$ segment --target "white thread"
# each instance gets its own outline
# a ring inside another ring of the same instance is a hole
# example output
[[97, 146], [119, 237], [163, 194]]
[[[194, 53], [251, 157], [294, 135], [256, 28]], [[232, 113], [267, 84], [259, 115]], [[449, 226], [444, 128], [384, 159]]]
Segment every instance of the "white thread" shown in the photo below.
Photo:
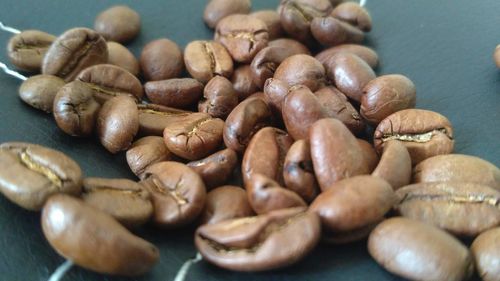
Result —
[[27, 77], [19, 73], [8, 68], [7, 65], [1, 62], [0, 63], [0, 68], [7, 74], [22, 80], [24, 81], [28, 79]]
[[21, 31], [17, 29], [7, 26], [5, 26], [0, 20], [0, 29], [1, 29], [8, 32], [15, 34], [17, 34], [21, 33]]
[[358, 4], [362, 7], [364, 7], [366, 4], [367, 0], [360, 0], [360, 4]]
[[71, 268], [73, 266], [73, 262], [69, 260], [66, 260], [64, 263], [59, 266], [56, 270], [50, 277], [48, 280], [49, 281], [60, 281]]
[[[177, 274], [174, 280], [175, 281], [184, 281], [190, 268], [193, 264], [197, 263], [202, 260], [202, 257], [200, 253], [197, 253], [196, 257], [192, 259], [187, 260], [180, 269]], [[48, 280], [51, 281], [53, 280]]]

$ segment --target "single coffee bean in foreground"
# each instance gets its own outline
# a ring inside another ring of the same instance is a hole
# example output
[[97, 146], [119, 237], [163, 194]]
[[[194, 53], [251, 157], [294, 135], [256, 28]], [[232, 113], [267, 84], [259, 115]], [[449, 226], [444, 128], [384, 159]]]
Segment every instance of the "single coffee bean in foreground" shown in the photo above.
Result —
[[122, 45], [115, 42], [109, 41], [107, 42], [108, 52], [108, 59], [107, 63], [110, 64], [115, 65], [122, 68], [126, 70], [132, 74], [137, 77], [140, 72], [140, 68], [139, 63], [137, 59], [132, 52]]
[[272, 40], [283, 37], [284, 33], [284, 31], [282, 27], [279, 13], [273, 10], [260, 10], [262, 11], [257, 11], [250, 14], [250, 15], [259, 19], [263, 21], [266, 25], [268, 29], [269, 35], [269, 40]]
[[295, 192], [307, 202], [311, 202], [319, 194], [319, 187], [315, 177], [311, 155], [309, 142], [303, 139], [297, 141], [291, 146], [286, 155], [283, 170], [285, 187]]
[[275, 71], [274, 78], [282, 81], [286, 83], [290, 86], [301, 85], [307, 86], [313, 92], [321, 88], [326, 85], [326, 78], [325, 69], [321, 63], [311, 56], [302, 54], [298, 54], [289, 57], [282, 62]]
[[338, 19], [331, 16], [325, 17], [317, 17], [312, 20], [311, 25], [311, 31], [313, 36], [321, 45], [330, 47], [342, 44], [351, 43], [359, 43], [363, 42], [364, 38], [364, 33], [358, 28], [348, 23]]
[[378, 66], [379, 62], [378, 54], [372, 49], [368, 47], [362, 45], [352, 44], [340, 44], [342, 45], [335, 46], [327, 49], [317, 54], [315, 58], [319, 61], [326, 67], [329, 59], [339, 53], [350, 53], [356, 55], [366, 62], [371, 68], [375, 68]]
[[416, 221], [404, 218], [398, 217], [386, 220], [377, 226], [370, 235], [368, 242], [368, 250], [371, 256], [383, 267], [390, 272], [404, 278], [412, 280], [438, 280], [457, 281], [468, 280], [474, 271], [473, 261], [469, 250], [458, 240], [449, 234], [435, 227]]
[[236, 186], [231, 186], [227, 185], [218, 187], [209, 192], [207, 195], [205, 207], [200, 219], [201, 224], [214, 224], [222, 221], [226, 221], [232, 219], [249, 217], [255, 215], [248, 201], [246, 192], [243, 188]]
[[500, 259], [500, 227], [496, 227], [483, 233], [476, 238], [472, 244], [471, 249], [473, 256], [474, 256], [476, 268], [483, 281], [500, 281], [500, 266], [497, 264]]
[[233, 72], [233, 59], [222, 44], [214, 41], [192, 41], [186, 47], [184, 53], [184, 61], [186, 65], [186, 68], [190, 75], [202, 83], [206, 83], [214, 77], [218, 75], [230, 78]]
[[198, 104], [198, 108], [199, 112], [207, 113], [213, 117], [218, 118], [225, 119], [238, 104], [238, 95], [230, 81], [226, 78], [221, 76], [216, 76], [209, 81], [209, 83], [205, 86], [204, 91], [203, 97]]
[[154, 81], [174, 78], [178, 78], [181, 74], [184, 68], [184, 65], [182, 51], [176, 43], [168, 39], [158, 39], [150, 42], [142, 50], [140, 58], [140, 66], [145, 79], [148, 81]]
[[56, 37], [50, 34], [36, 30], [26, 30], [13, 36], [9, 41], [7, 45], [7, 54], [11, 63], [21, 70], [31, 72], [40, 72], [44, 56], [52, 43], [56, 40]]
[[197, 102], [202, 96], [204, 86], [195, 79], [189, 78], [177, 78], [158, 81], [152, 81], [148, 82], [144, 85], [145, 91], [147, 96], [153, 103], [176, 108], [185, 108]]
[[411, 158], [405, 146], [399, 141], [394, 140], [386, 143], [384, 147], [382, 155], [379, 162], [372, 175], [383, 179], [390, 183], [394, 190], [398, 189], [409, 184], [411, 180], [412, 169]]
[[51, 197], [43, 208], [41, 222], [44, 235], [52, 247], [62, 256], [80, 266], [93, 271], [106, 274], [126, 276], [138, 276], [150, 271], [159, 259], [159, 250], [152, 244], [134, 235], [107, 214], [92, 207], [75, 198], [65, 195], [56, 195]]
[[230, 1], [224, 0], [210, 0], [207, 4], [204, 11], [203, 19], [207, 26], [211, 28], [215, 28], [218, 22], [224, 18], [230, 15], [235, 14], [248, 14], [251, 9], [251, 0], [234, 0]]
[[37, 75], [28, 78], [27, 80], [22, 83], [19, 89], [19, 95], [22, 100], [29, 105], [37, 109], [50, 113], [52, 112], [54, 100], [56, 95], [61, 88], [65, 85], [65, 81], [58, 77], [50, 75]]
[[164, 142], [163, 137], [155, 136], [147, 136], [149, 137], [144, 137], [134, 142], [131, 147], [127, 150], [126, 155], [127, 162], [130, 168], [135, 175], [141, 179], [143, 179], [145, 170], [150, 166], [154, 164], [159, 162], [168, 161], [172, 160], [173, 155], [167, 148]]
[[240, 101], [245, 99], [256, 92], [261, 88], [253, 79], [252, 70], [250, 65], [242, 65], [235, 69], [231, 81]]
[[122, 5], [118, 5], [109, 8], [99, 14], [95, 20], [94, 26], [95, 30], [103, 36], [107, 41], [114, 41], [122, 43], [125, 43], [135, 38], [140, 33], [141, 22], [139, 14], [128, 6]]
[[368, 32], [372, 29], [372, 21], [371, 17], [366, 9], [357, 3], [353, 2], [344, 2], [334, 8], [331, 14], [334, 17], [338, 19], [349, 23], [363, 31]]
[[187, 166], [191, 168], [200, 175], [204, 182], [207, 189], [212, 189], [216, 187], [220, 186], [227, 182], [231, 176], [238, 163], [238, 154], [233, 150], [228, 148], [210, 155], [205, 158], [200, 160], [187, 163]]

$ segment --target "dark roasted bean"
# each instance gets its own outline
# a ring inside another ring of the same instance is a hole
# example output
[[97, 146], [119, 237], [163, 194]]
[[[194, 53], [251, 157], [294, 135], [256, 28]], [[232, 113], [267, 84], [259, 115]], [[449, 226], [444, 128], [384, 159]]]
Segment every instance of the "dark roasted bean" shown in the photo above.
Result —
[[144, 86], [145, 90], [147, 96], [153, 103], [176, 108], [185, 108], [199, 101], [202, 95], [204, 86], [201, 83], [194, 79], [188, 78], [181, 78], [179, 79], [173, 79], [147, 82]]

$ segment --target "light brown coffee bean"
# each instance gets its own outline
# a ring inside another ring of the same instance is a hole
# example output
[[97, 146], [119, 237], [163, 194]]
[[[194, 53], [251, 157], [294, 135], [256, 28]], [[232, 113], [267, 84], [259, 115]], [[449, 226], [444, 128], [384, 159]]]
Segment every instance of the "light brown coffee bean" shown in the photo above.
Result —
[[227, 185], [218, 187], [209, 192], [207, 195], [205, 207], [200, 220], [201, 224], [215, 224], [220, 222], [238, 218], [243, 218], [253, 216], [254, 213], [248, 201], [246, 191], [240, 187]]
[[140, 58], [140, 64], [144, 78], [148, 81], [155, 81], [176, 78], [180, 76], [184, 68], [184, 64], [182, 52], [178, 45], [173, 41], [163, 38], [165, 39], [158, 39], [150, 42], [142, 50]]
[[292, 190], [300, 196], [307, 202], [312, 202], [319, 192], [319, 187], [314, 172], [309, 143], [305, 140], [297, 140], [289, 149], [285, 158], [283, 171], [284, 175], [284, 181], [286, 188]]
[[239, 100], [243, 100], [247, 98], [251, 95], [258, 91], [261, 87], [256, 83], [255, 83], [253, 79], [252, 70], [250, 65], [240, 65], [234, 72], [231, 81], [236, 92]]
[[475, 263], [478, 273], [482, 280], [487, 281], [500, 281], [500, 268], [498, 265], [498, 260], [500, 260], [500, 226], [487, 231], [478, 236], [474, 241], [471, 247], [471, 250], [475, 260]]
[[285, 48], [291, 50], [295, 53], [300, 54], [300, 53], [310, 55], [310, 51], [305, 45], [298, 41], [293, 39], [287, 38], [281, 38], [270, 41], [269, 40], [268, 46], [271, 47], [278, 47]]
[[298, 54], [299, 55], [290, 56], [282, 62], [276, 70], [274, 77], [286, 83], [290, 86], [301, 85], [307, 86], [313, 92], [323, 87], [326, 83], [326, 78], [325, 69], [322, 64], [313, 57], [308, 55]]
[[187, 166], [191, 168], [200, 175], [204, 182], [207, 189], [211, 189], [222, 185], [227, 182], [236, 167], [238, 161], [238, 157], [235, 151], [231, 149], [224, 149], [209, 156], [205, 158], [200, 160], [187, 163]]
[[29, 78], [22, 83], [19, 89], [19, 96], [24, 102], [37, 109], [43, 110], [48, 113], [52, 112], [54, 100], [57, 93], [65, 84], [64, 80], [58, 77], [50, 75], [36, 75]]
[[139, 63], [136, 57], [124, 46], [119, 43], [109, 41], [107, 42], [108, 52], [108, 59], [107, 63], [120, 67], [128, 71], [132, 74], [137, 77], [140, 72], [140, 68]]
[[11, 37], [7, 45], [7, 54], [12, 64], [23, 71], [36, 72], [40, 72], [44, 56], [53, 42], [56, 40], [56, 37], [50, 34], [36, 30], [26, 30]]
[[366, 9], [358, 4], [353, 2], [346, 2], [342, 3], [333, 9], [331, 15], [338, 19], [349, 23], [363, 31], [367, 32], [371, 31], [372, 25], [372, 20], [370, 15]]
[[268, 29], [269, 35], [269, 40], [273, 40], [284, 36], [284, 31], [281, 24], [280, 17], [280, 16], [276, 11], [272, 10], [260, 10], [262, 11], [257, 11], [250, 14], [250, 15], [259, 19], [263, 21], [266, 25]]
[[233, 59], [222, 44], [214, 41], [193, 41], [186, 46], [184, 54], [184, 59], [186, 66], [186, 68], [190, 75], [202, 83], [206, 83], [216, 76], [218, 75], [230, 78], [233, 72]]
[[412, 170], [411, 159], [407, 149], [400, 141], [390, 141], [385, 144], [382, 155], [378, 164], [372, 175], [383, 179], [390, 183], [394, 190], [398, 189], [409, 184], [411, 179], [411, 174]]
[[251, 9], [251, 0], [235, 0], [231, 1], [221, 0], [210, 0], [207, 4], [204, 11], [203, 19], [206, 24], [211, 28], [215, 28], [220, 20], [230, 15], [235, 14], [248, 14]]
[[185, 122], [185, 120], [203, 119], [211, 116], [205, 113], [192, 112], [154, 104], [139, 104], [137, 105], [139, 112], [139, 134], [143, 136], [155, 135], [156, 136], [163, 136], [163, 132], [166, 127], [172, 124], [180, 122]]
[[145, 170], [150, 166], [154, 164], [159, 162], [168, 161], [172, 160], [173, 155], [167, 148], [164, 142], [163, 137], [155, 136], [148, 136], [140, 139], [133, 143], [131, 147], [127, 150], [126, 155], [126, 159], [129, 166], [132, 171], [135, 175], [141, 179], [143, 179]]
[[332, 47], [325, 50], [316, 55], [315, 58], [319, 61], [327, 68], [327, 63], [329, 59], [339, 53], [350, 53], [356, 55], [366, 62], [371, 68], [375, 68], [378, 66], [379, 62], [378, 54], [372, 49], [362, 45], [352, 44], [343, 44], [336, 46]]
[[106, 40], [124, 43], [132, 40], [139, 34], [141, 26], [141, 22], [139, 14], [128, 6], [122, 5], [118, 5], [109, 8], [100, 13], [96, 18], [94, 24], [94, 29], [103, 36]]
[[364, 35], [363, 31], [356, 27], [348, 23], [338, 19], [331, 16], [325, 17], [317, 17], [312, 20], [311, 25], [311, 31], [313, 36], [321, 45], [329, 47], [349, 43], [361, 43], [364, 39]]
[[202, 96], [204, 85], [194, 79], [188, 78], [179, 78], [177, 79], [173, 79], [147, 82], [144, 86], [145, 90], [147, 96], [153, 103], [176, 108], [185, 108], [197, 102]]
[[198, 104], [198, 108], [199, 112], [207, 113], [213, 117], [218, 118], [225, 119], [238, 104], [238, 95], [230, 81], [226, 78], [221, 76], [217, 76], [212, 78], [209, 83], [205, 87], [203, 97]]

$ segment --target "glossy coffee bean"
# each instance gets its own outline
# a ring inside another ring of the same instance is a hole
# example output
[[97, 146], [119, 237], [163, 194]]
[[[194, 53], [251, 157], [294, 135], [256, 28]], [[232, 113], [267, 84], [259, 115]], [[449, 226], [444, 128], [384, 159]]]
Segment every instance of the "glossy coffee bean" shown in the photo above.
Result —
[[83, 187], [82, 200], [90, 206], [110, 215], [125, 226], [130, 227], [134, 227], [142, 225], [149, 220], [153, 213], [153, 208], [149, 192], [139, 184], [133, 181], [125, 179], [84, 178]]
[[154, 211], [153, 220], [156, 225], [166, 228], [177, 228], [188, 224], [195, 220], [201, 213], [204, 207], [206, 195], [205, 187], [201, 178], [191, 169], [183, 164], [175, 162], [161, 162], [148, 167], [145, 172], [145, 179], [141, 182], [148, 190], [152, 195]]
[[269, 105], [274, 115], [280, 117], [282, 116], [283, 102], [284, 104], [285, 99], [289, 92], [289, 87], [287, 83], [278, 79], [270, 78], [265, 81], [264, 87], [264, 99]]
[[331, 14], [334, 17], [340, 20], [347, 22], [363, 31], [368, 32], [372, 29], [372, 21], [371, 17], [366, 9], [357, 3], [351, 2], [345, 2], [335, 7]]
[[392, 140], [401, 140], [408, 150], [412, 159], [412, 164], [415, 165], [428, 158], [438, 155], [451, 153], [454, 147], [453, 132], [452, 126], [447, 118], [440, 114], [432, 111], [417, 109], [408, 109], [394, 113], [386, 118], [377, 126], [374, 136], [374, 143], [375, 147], [380, 154], [386, 142]]
[[494, 61], [498, 68], [500, 68], [500, 45], [498, 45], [495, 50], [493, 57]]
[[202, 226], [196, 231], [195, 238], [196, 247], [205, 260], [223, 268], [236, 271], [263, 271], [286, 267], [303, 259], [318, 243], [320, 236], [320, 223], [318, 217], [304, 208], [291, 208], [293, 209], [280, 210], [256, 217], [240, 218]]
[[57, 76], [62, 78], [67, 82], [74, 80], [82, 70], [93, 65], [106, 63], [108, 59], [108, 54], [106, 42], [104, 38], [96, 32], [90, 29], [84, 28], [75, 28], [67, 31], [57, 38], [50, 47], [44, 57], [42, 65], [42, 73]]
[[331, 16], [326, 17], [317, 17], [312, 20], [311, 25], [311, 31], [314, 37], [321, 45], [330, 47], [342, 44], [351, 43], [359, 43], [363, 42], [364, 38], [364, 34], [359, 28], [355, 27], [350, 24], [340, 20]]
[[201, 119], [209, 117], [209, 114], [203, 113], [191, 112], [155, 104], [141, 104], [137, 105], [139, 112], [139, 134], [143, 136], [148, 136], [152, 135], [157, 136], [163, 136], [163, 132], [166, 127], [172, 124], [180, 122], [185, 122], [185, 120]]
[[135, 175], [141, 179], [143, 179], [145, 170], [150, 166], [156, 163], [166, 161], [170, 161], [173, 157], [173, 155], [167, 148], [162, 137], [156, 136], [148, 136], [140, 139], [133, 143], [131, 147], [127, 150], [126, 155], [126, 159], [129, 166], [131, 170]]
[[411, 179], [412, 168], [410, 155], [404, 145], [399, 141], [389, 141], [384, 147], [380, 160], [376, 168], [373, 172], [372, 175], [383, 179], [390, 183], [394, 190], [398, 189], [409, 184]]
[[268, 29], [269, 35], [269, 40], [273, 40], [284, 36], [284, 31], [281, 25], [280, 16], [276, 11], [272, 10], [261, 10], [263, 11], [258, 11], [254, 12], [250, 15], [259, 19], [263, 21], [266, 25]]
[[80, 266], [99, 273], [126, 276], [138, 276], [150, 271], [159, 259], [159, 250], [152, 244], [134, 235], [107, 214], [92, 207], [75, 198], [65, 195], [56, 195], [51, 197], [43, 208], [41, 222], [44, 235], [52, 247], [62, 256]]
[[498, 262], [500, 259], [500, 227], [496, 227], [483, 233], [476, 238], [471, 246], [471, 250], [474, 257], [476, 268], [483, 281], [500, 281], [500, 267], [498, 266]]
[[203, 97], [198, 104], [198, 108], [199, 112], [207, 113], [215, 118], [220, 118], [225, 119], [238, 103], [238, 95], [235, 90], [232, 84], [228, 79], [221, 76], [217, 76], [212, 78], [209, 83], [205, 86], [204, 91]]
[[404, 278], [412, 280], [444, 280], [455, 281], [466, 280], [473, 274], [474, 268], [472, 258], [468, 249], [458, 240], [449, 234], [432, 226], [421, 223], [416, 221], [398, 217], [386, 220], [377, 226], [370, 235], [368, 242], [368, 250], [371, 256], [383, 267], [390, 272]]
[[139, 76], [140, 68], [139, 63], [137, 59], [127, 48], [120, 44], [115, 42], [107, 42], [108, 52], [108, 59], [107, 63], [120, 67], [126, 70], [135, 76]]
[[40, 210], [48, 198], [54, 194], [59, 193], [67, 193], [73, 195], [79, 195], [81, 191], [82, 179], [82, 171], [77, 163], [63, 153], [55, 150], [37, 145], [26, 143], [19, 143], [12, 142], [0, 144], [0, 192], [11, 201], [20, 206], [26, 209], [36, 211]]
[[216, 76], [218, 75], [230, 78], [233, 72], [233, 59], [222, 44], [214, 41], [193, 41], [186, 46], [184, 54], [184, 59], [186, 66], [186, 68], [190, 75], [202, 83], [206, 83]]
[[111, 7], [100, 13], [96, 18], [94, 24], [94, 29], [103, 36], [106, 40], [124, 43], [132, 40], [139, 34], [141, 26], [141, 22], [139, 14], [128, 6], [122, 5]]
[[342, 53], [350, 53], [356, 55], [366, 62], [371, 68], [375, 68], [378, 66], [379, 62], [378, 54], [372, 49], [362, 45], [352, 44], [342, 44], [337, 46], [332, 47], [325, 50], [316, 55], [315, 58], [322, 63], [326, 67], [329, 59], [337, 54]]
[[235, 91], [236, 91], [239, 100], [243, 100], [247, 98], [251, 95], [259, 91], [260, 87], [253, 79], [252, 70], [250, 65], [241, 65], [240, 67], [236, 68], [231, 79]]
[[184, 68], [184, 65], [182, 51], [176, 43], [168, 39], [157, 39], [147, 44], [142, 50], [140, 58], [140, 66], [145, 79], [148, 81], [155, 81], [176, 78], [180, 76]]
[[204, 182], [207, 189], [211, 189], [222, 185], [228, 181], [232, 174], [238, 163], [238, 157], [235, 151], [231, 149], [225, 149], [208, 156], [205, 158], [200, 160], [187, 163], [187, 166], [191, 168], [200, 175]]
[[274, 78], [282, 81], [286, 83], [290, 86], [301, 85], [307, 86], [313, 92], [323, 87], [326, 83], [326, 78], [325, 69], [322, 64], [313, 57], [306, 55], [301, 54], [297, 55], [291, 56], [284, 60], [275, 71]]
[[372, 144], [367, 141], [363, 139], [357, 139], [358, 143], [363, 155], [364, 161], [366, 163], [367, 169], [370, 173], [374, 171], [377, 166], [379, 162], [379, 157]]
[[293, 39], [287, 38], [280, 38], [270, 41], [269, 40], [268, 46], [271, 47], [279, 47], [288, 49], [295, 53], [300, 53], [310, 55], [310, 51], [309, 50], [305, 45], [298, 41]]
[[63, 80], [58, 77], [50, 75], [36, 75], [29, 78], [22, 83], [19, 89], [19, 96], [24, 102], [33, 107], [51, 114], [53, 106], [55, 97], [57, 93], [65, 84], [64, 80]]
[[205, 207], [200, 220], [201, 224], [215, 224], [220, 222], [238, 218], [243, 218], [255, 215], [248, 201], [246, 191], [240, 187], [227, 185], [218, 187], [209, 192], [207, 195]]
[[178, 78], [174, 79], [147, 82], [144, 86], [145, 90], [147, 96], [153, 103], [176, 108], [185, 108], [197, 102], [202, 96], [204, 85], [194, 79], [188, 78]]
[[235, 14], [248, 14], [251, 9], [251, 0], [235, 0], [231, 1], [221, 0], [210, 0], [207, 4], [204, 11], [203, 19], [207, 26], [211, 28], [215, 28], [218, 22], [224, 18], [230, 15]]
[[292, 190], [300, 196], [307, 202], [312, 202], [319, 192], [319, 187], [314, 173], [313, 164], [311, 157], [309, 141], [303, 140], [298, 140], [290, 147], [286, 155], [283, 169], [285, 188]]
[[24, 71], [35, 72], [40, 72], [44, 56], [50, 46], [56, 39], [56, 37], [50, 34], [36, 30], [26, 30], [13, 36], [9, 41], [7, 45], [7, 54], [10, 61], [17, 68]]

